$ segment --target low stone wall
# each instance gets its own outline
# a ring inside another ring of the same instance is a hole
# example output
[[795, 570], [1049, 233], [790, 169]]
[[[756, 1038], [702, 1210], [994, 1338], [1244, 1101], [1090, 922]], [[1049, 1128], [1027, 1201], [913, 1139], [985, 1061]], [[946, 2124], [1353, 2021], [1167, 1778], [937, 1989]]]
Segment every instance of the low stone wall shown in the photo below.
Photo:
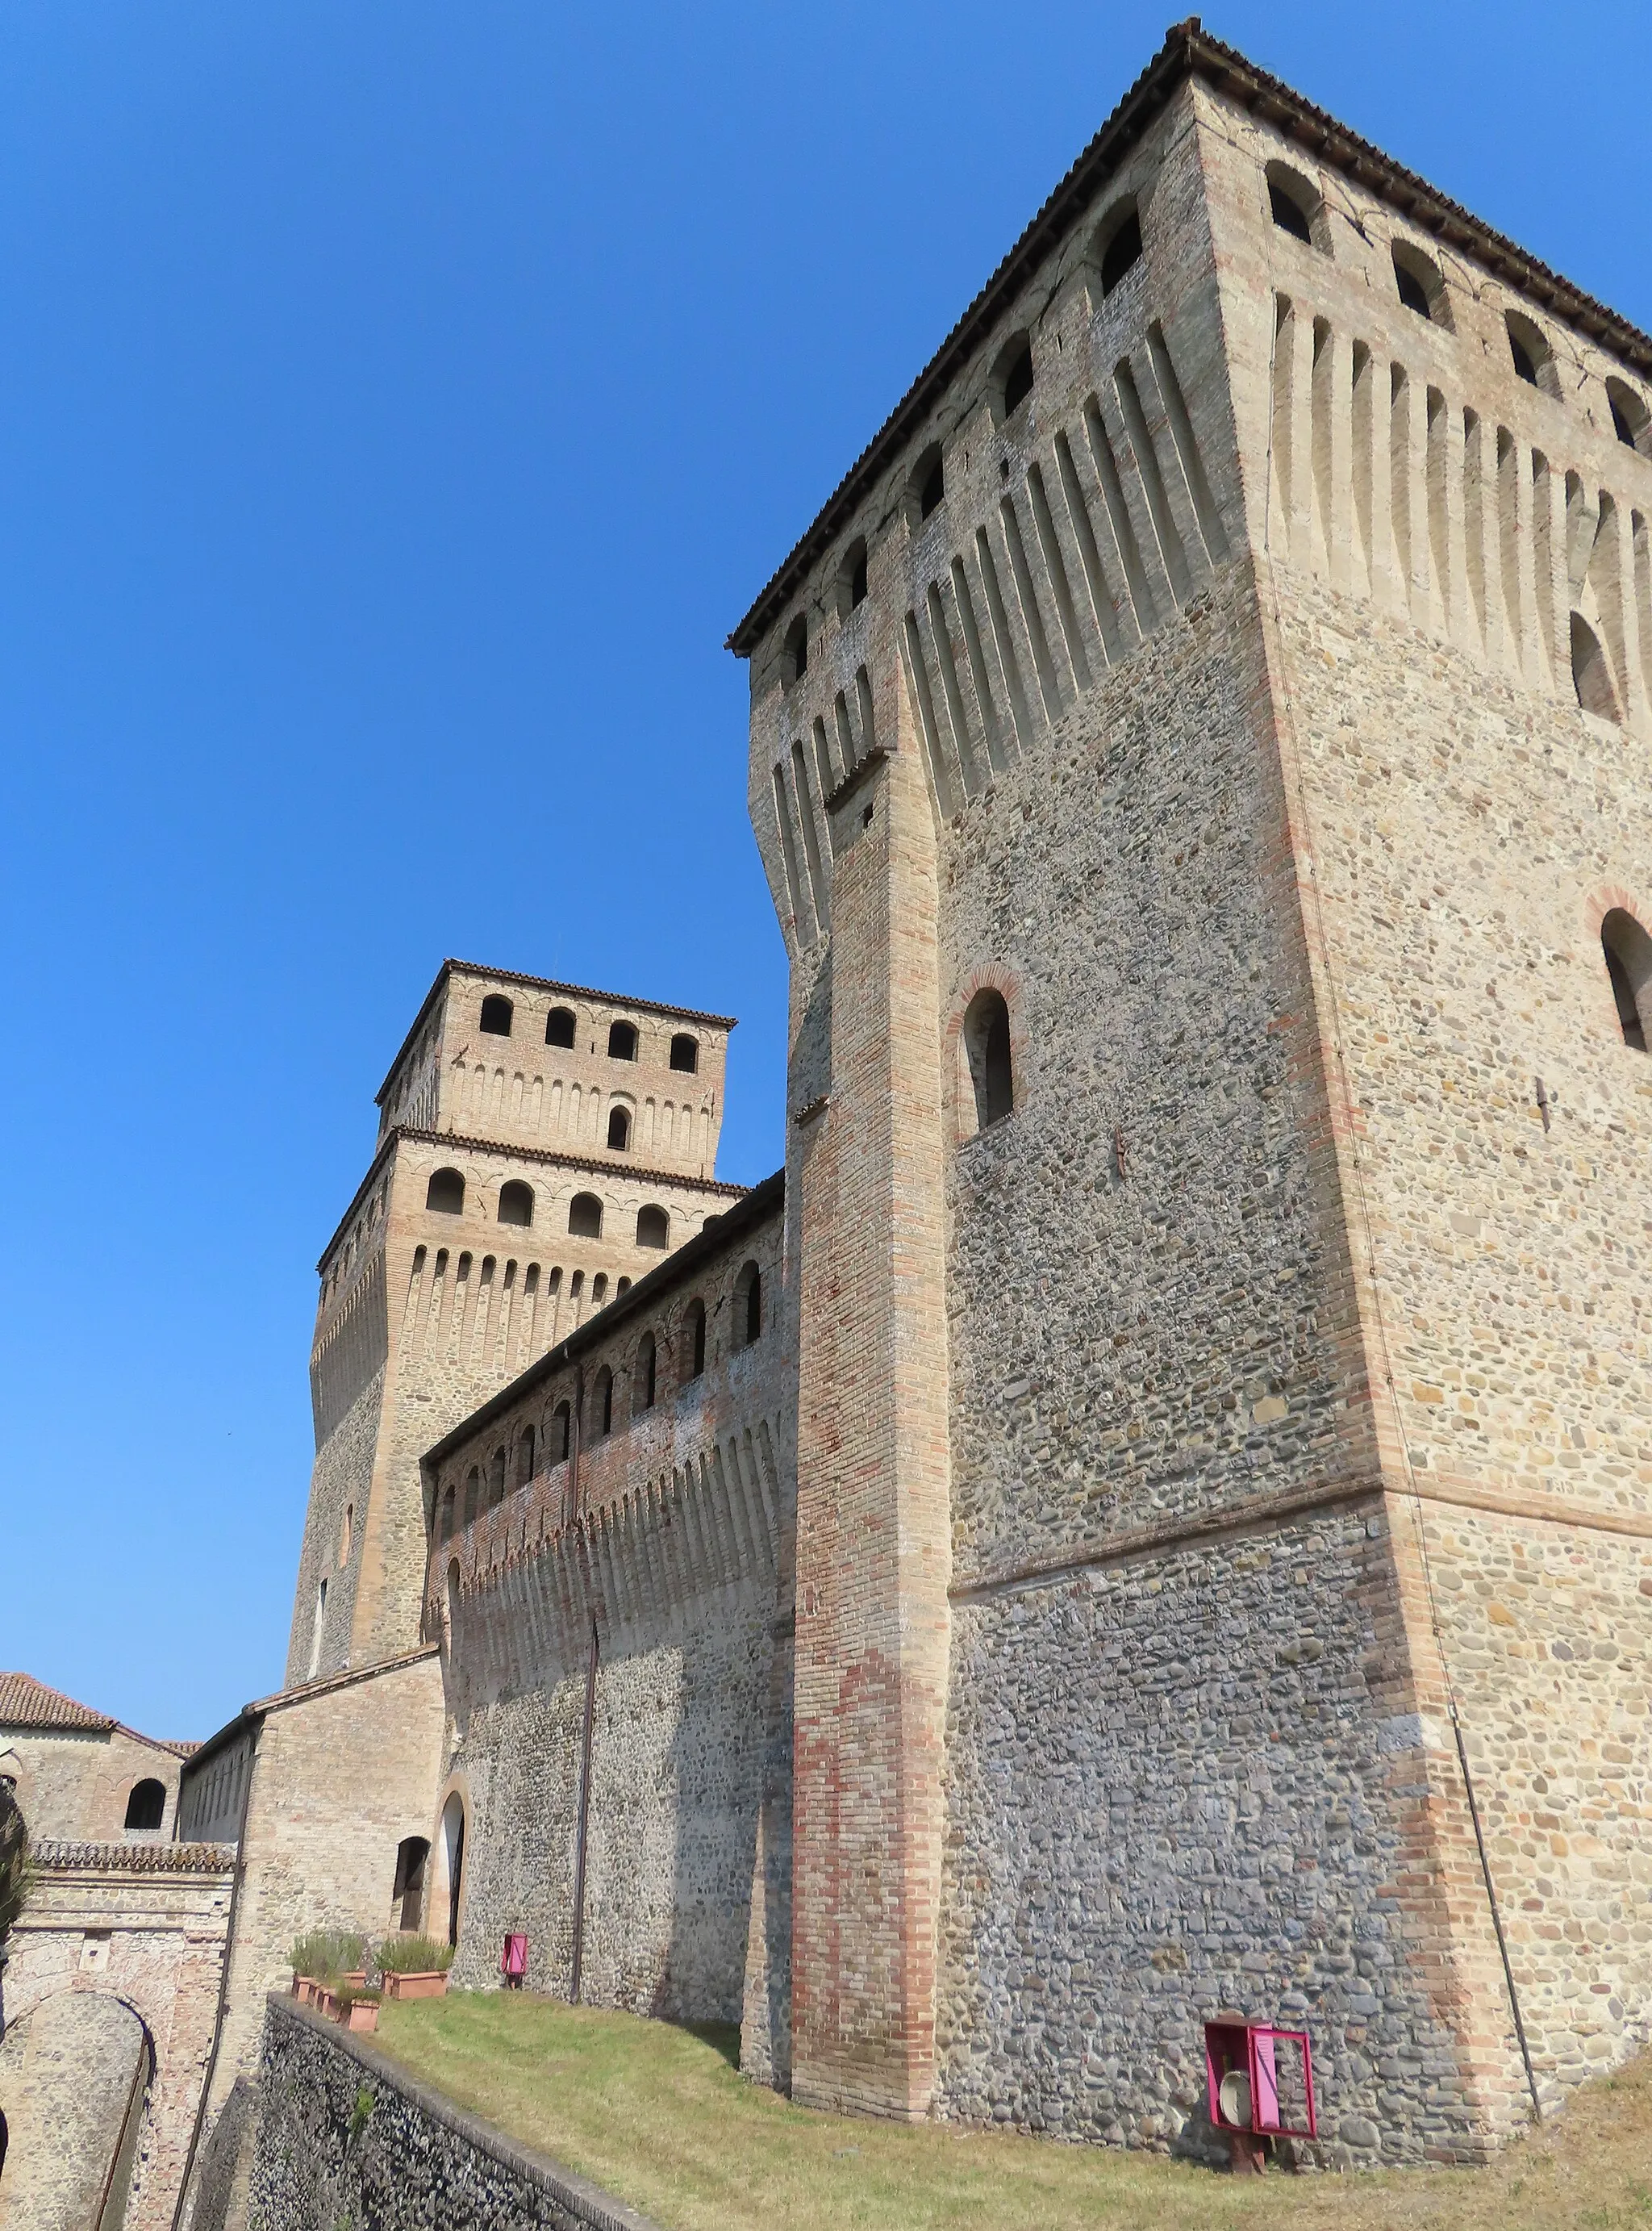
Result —
[[526, 2150], [416, 2080], [373, 2047], [287, 1997], [271, 1995], [267, 2006], [260, 2076], [261, 2121], [250, 2185], [249, 2231], [333, 2231], [339, 2223], [371, 2223], [379, 2231], [419, 2231], [458, 2225], [481, 2231], [658, 2231], [649, 2220], [565, 2170]]

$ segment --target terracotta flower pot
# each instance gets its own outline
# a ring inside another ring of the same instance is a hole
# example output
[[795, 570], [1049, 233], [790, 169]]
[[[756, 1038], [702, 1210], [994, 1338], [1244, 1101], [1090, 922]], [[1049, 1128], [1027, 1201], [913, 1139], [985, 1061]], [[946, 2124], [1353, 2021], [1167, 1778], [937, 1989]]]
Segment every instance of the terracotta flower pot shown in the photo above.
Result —
[[407, 2000], [439, 1997], [446, 1995], [448, 1979], [448, 1971], [388, 1972], [384, 1979], [386, 1997]]
[[360, 1988], [366, 1987], [366, 1971], [363, 1969], [345, 1973], [339, 1979], [347, 1987]]
[[318, 1983], [314, 1988], [311, 2002], [319, 2014], [329, 2019], [338, 2019], [339, 2001], [331, 1991]]
[[378, 2026], [379, 2009], [378, 2003], [369, 2001], [354, 2000], [349, 2002], [345, 2010], [345, 2024], [351, 2032], [370, 2034], [375, 2031]]

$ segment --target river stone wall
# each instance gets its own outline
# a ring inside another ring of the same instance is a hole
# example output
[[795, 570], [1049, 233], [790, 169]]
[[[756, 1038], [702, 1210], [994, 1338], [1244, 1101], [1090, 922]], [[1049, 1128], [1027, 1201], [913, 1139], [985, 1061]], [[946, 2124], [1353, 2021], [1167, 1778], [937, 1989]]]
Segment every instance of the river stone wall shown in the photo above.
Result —
[[377, 2231], [430, 2231], [430, 2227], [464, 2227], [469, 2231], [656, 2231], [650, 2221], [552, 2162], [527, 2151], [423, 2085], [371, 2046], [288, 2000], [273, 1995], [268, 2005], [260, 2073], [261, 2115], [250, 2184], [249, 2231], [334, 2231], [340, 2224], [371, 2223]]

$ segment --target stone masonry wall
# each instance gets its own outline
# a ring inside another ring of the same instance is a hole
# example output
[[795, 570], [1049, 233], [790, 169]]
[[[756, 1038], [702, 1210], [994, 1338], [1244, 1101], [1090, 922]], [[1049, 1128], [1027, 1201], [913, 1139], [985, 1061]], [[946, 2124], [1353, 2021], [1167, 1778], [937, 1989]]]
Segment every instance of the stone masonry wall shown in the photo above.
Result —
[[[42, 1839], [35, 1846], [36, 1880], [29, 1904], [10, 1938], [4, 1980], [6, 2034], [0, 2049], [0, 2099], [10, 2139], [0, 2200], [0, 2226], [16, 2231], [80, 2231], [118, 2175], [131, 2176], [127, 2231], [166, 2231], [173, 2220], [214, 2036], [230, 1916], [235, 1852], [223, 1845], [57, 1843]], [[119, 2150], [133, 2083], [152, 2067], [129, 2153]]]
[[426, 2231], [429, 2226], [461, 2225], [487, 2231], [655, 2231], [649, 2221], [570, 2171], [521, 2148], [425, 2087], [369, 2044], [290, 2001], [272, 1998], [267, 2008], [260, 2067], [261, 2112], [249, 2192], [249, 2231], [337, 2231], [340, 2224], [371, 2223], [380, 2231]]
[[172, 1835], [182, 1758], [177, 1751], [147, 1741], [119, 1726], [100, 1731], [0, 1727], [0, 1771], [11, 1780], [32, 1837], [100, 1843], [122, 1838], [132, 1790], [141, 1781], [159, 1781], [166, 1794], [159, 1828], [141, 1833], [150, 1840], [163, 1840]]
[[[542, 1449], [552, 1404], [583, 1398], [586, 1433], [576, 1458], [535, 1475], [439, 1545], [432, 1564], [430, 1621], [446, 1632], [453, 1737], [442, 1804], [462, 1806], [466, 1829], [455, 1978], [473, 1987], [496, 1983], [504, 1934], [527, 1934], [531, 1986], [571, 1995], [586, 1699], [595, 1632], [580, 1995], [589, 2001], [682, 2018], [745, 2021], [747, 2070], [782, 2079], [789, 2061], [791, 1432], [791, 1305], [781, 1267], [778, 1187], [770, 1209], [742, 1208], [676, 1264], [560, 1368], [536, 1374], [429, 1465], [436, 1491], [517, 1447], [528, 1424]], [[763, 1331], [745, 1346], [738, 1282], [755, 1263], [762, 1277]], [[708, 1310], [705, 1370], [692, 1374], [684, 1313], [697, 1300]], [[440, 1837], [426, 1913], [443, 1926], [451, 1888]], [[603, 1371], [614, 1373], [613, 1432], [598, 1433], [593, 1393]], [[655, 1342], [656, 1400], [649, 1406], [638, 1358]]]

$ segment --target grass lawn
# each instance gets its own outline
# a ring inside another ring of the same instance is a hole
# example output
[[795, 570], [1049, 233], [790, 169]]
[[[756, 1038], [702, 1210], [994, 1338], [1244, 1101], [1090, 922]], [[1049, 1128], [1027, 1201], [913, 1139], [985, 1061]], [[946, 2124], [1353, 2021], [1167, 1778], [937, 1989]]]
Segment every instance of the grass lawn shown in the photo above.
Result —
[[1552, 2231], [1558, 2226], [1652, 2231], [1652, 2054], [1584, 2090], [1564, 2117], [1488, 2169], [1235, 2180], [1154, 2157], [997, 2133], [848, 2120], [798, 2108], [738, 2076], [733, 2030], [694, 2031], [527, 1995], [487, 1993], [384, 2006], [377, 2042], [421, 2078], [503, 2131], [598, 2182], [674, 2231], [1205, 2231], [1205, 2226], [1335, 2226], [1342, 2231]]

